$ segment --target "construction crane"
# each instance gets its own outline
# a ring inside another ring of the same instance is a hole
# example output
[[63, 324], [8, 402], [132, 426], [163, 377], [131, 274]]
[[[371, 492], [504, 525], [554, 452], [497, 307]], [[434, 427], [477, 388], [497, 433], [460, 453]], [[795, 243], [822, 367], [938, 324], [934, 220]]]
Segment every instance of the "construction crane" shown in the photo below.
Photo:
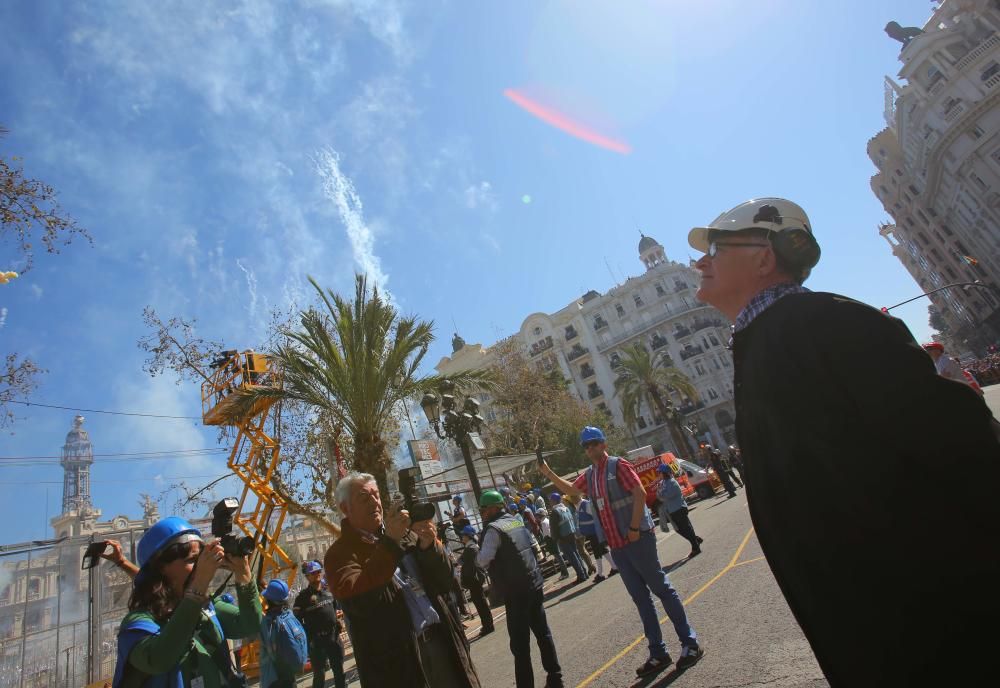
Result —
[[[233, 524], [254, 540], [259, 559], [258, 581], [282, 578], [291, 586], [297, 573], [295, 564], [278, 542], [287, 512], [287, 502], [272, 488], [271, 481], [280, 459], [280, 444], [266, 433], [265, 426], [276, 398], [259, 399], [248, 412], [237, 414], [236, 407], [242, 403], [237, 392], [260, 387], [277, 387], [281, 385], [280, 373], [272, 369], [265, 355], [250, 351], [227, 350], [212, 364], [213, 373], [201, 388], [204, 425], [232, 427], [236, 433], [227, 465], [244, 485], [239, 501], [240, 506]], [[258, 665], [257, 642], [244, 646], [242, 657], [245, 672], [251, 675]]]

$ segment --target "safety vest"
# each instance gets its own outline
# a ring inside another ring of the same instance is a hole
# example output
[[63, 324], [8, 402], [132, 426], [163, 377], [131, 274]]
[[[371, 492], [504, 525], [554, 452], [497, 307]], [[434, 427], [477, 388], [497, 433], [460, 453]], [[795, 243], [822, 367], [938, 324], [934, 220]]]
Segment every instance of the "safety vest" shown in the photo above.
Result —
[[500, 545], [495, 556], [489, 565], [490, 578], [500, 594], [506, 599], [513, 595], [540, 590], [543, 585], [543, 578], [533, 550], [531, 533], [520, 519], [506, 513], [487, 524], [486, 529], [494, 529], [500, 537]]
[[[617, 479], [617, 469], [619, 457], [609, 456], [606, 465], [606, 471], [603, 477], [605, 488], [603, 492], [605, 501], [604, 509], [610, 508], [614, 523], [620, 537], [626, 541], [630, 527], [632, 517], [633, 501], [632, 493], [623, 489]], [[639, 526], [640, 531], [647, 531], [652, 530], [653, 526], [652, 518], [648, 509], [644, 503], [642, 520]], [[588, 487], [588, 493], [593, 500], [598, 493], [594, 490], [596, 477], [593, 465], [586, 472]], [[592, 502], [593, 506], [597, 507], [596, 502]], [[600, 515], [595, 511], [595, 516]]]

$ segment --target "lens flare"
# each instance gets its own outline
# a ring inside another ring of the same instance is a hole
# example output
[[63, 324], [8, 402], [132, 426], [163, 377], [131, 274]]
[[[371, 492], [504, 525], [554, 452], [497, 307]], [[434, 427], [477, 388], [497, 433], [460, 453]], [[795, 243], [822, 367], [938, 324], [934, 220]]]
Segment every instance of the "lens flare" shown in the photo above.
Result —
[[503, 93], [507, 98], [526, 111], [550, 125], [591, 144], [621, 154], [628, 154], [633, 150], [627, 142], [609, 137], [580, 122], [576, 121], [566, 114], [529, 97], [523, 93], [514, 89], [506, 89]]

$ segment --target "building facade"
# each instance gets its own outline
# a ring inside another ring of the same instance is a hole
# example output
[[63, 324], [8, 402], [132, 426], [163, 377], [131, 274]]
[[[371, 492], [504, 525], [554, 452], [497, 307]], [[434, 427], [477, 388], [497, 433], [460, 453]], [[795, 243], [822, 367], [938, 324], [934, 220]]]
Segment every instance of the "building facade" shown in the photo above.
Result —
[[[639, 342], [652, 353], [666, 352], [675, 367], [687, 375], [698, 391], [698, 399], [673, 398], [676, 406], [707, 435], [714, 444], [727, 444], [735, 440], [731, 355], [726, 347], [731, 335], [729, 324], [720, 312], [694, 299], [699, 277], [694, 268], [667, 259], [662, 246], [651, 237], [642, 236], [637, 250], [645, 271], [602, 294], [593, 289], [555, 313], [534, 313], [526, 317], [516, 337], [529, 359], [542, 371], [559, 370], [577, 396], [595, 408], [607, 412], [616, 424], [624, 426], [623, 409], [614, 394], [615, 367], [624, 348]], [[636, 446], [651, 445], [658, 451], [674, 450], [667, 425], [653, 409], [643, 408], [632, 434]], [[444, 376], [462, 370], [489, 368], [492, 362], [490, 347], [460, 343], [450, 357], [444, 357], [435, 369]], [[489, 423], [493, 411], [486, 404], [482, 413]]]
[[879, 171], [871, 178], [871, 188], [894, 221], [881, 225], [879, 232], [925, 293], [950, 284], [980, 280], [982, 287], [948, 288], [929, 296], [941, 317], [942, 337], [957, 351], [980, 351], [1000, 337], [1000, 33], [1000, 0], [943, 0], [923, 28], [886, 27], [889, 34], [901, 42], [899, 81], [885, 78], [885, 128], [869, 141], [867, 151]]

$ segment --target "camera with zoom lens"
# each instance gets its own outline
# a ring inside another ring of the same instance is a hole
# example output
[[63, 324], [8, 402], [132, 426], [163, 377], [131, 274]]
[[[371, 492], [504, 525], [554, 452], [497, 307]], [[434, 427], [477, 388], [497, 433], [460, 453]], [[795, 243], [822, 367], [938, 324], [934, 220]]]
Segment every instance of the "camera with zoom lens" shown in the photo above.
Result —
[[409, 514], [411, 522], [425, 521], [433, 519], [436, 514], [436, 509], [432, 503], [417, 499], [416, 479], [419, 474], [419, 468], [414, 467], [401, 469], [398, 473], [398, 486], [403, 499], [404, 505]]
[[239, 509], [239, 501], [234, 498], [225, 498], [214, 506], [211, 528], [212, 535], [219, 538], [225, 553], [232, 556], [246, 557], [253, 553], [255, 546], [253, 537], [233, 535], [233, 518]]

